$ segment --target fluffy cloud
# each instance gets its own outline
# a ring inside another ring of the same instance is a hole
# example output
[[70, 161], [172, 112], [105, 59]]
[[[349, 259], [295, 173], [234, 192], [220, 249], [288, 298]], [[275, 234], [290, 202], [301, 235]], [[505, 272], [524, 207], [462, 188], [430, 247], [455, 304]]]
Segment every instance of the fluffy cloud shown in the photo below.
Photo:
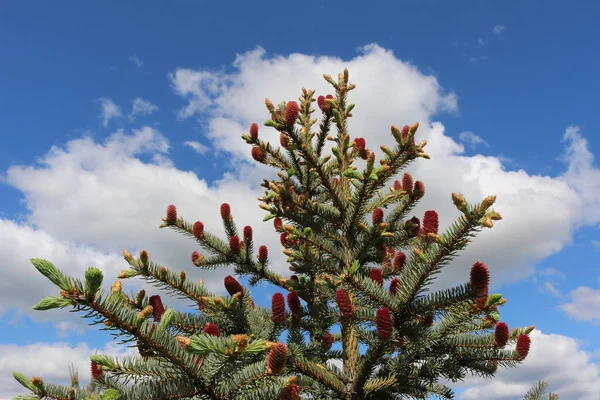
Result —
[[98, 99], [97, 101], [100, 105], [101, 109], [101, 113], [99, 117], [102, 119], [104, 127], [107, 127], [110, 120], [123, 117], [119, 106], [114, 103], [110, 98], [103, 97]]
[[[416, 210], [416, 215], [434, 207], [440, 214], [440, 227], [446, 227], [459, 216], [450, 200], [450, 192], [463, 192], [469, 201], [476, 202], [493, 193], [498, 196], [496, 208], [504, 217], [491, 232], [483, 232], [463, 254], [462, 258], [442, 276], [441, 283], [447, 285], [466, 280], [470, 264], [480, 258], [490, 266], [494, 285], [500, 282], [521, 279], [530, 273], [532, 263], [558, 251], [572, 240], [573, 231], [582, 224], [593, 224], [600, 220], [596, 211], [589, 219], [583, 218], [583, 209], [596, 204], [600, 198], [600, 187], [589, 182], [599, 172], [592, 167], [593, 156], [576, 128], [569, 127], [563, 138], [567, 148], [563, 158], [569, 168], [565, 175], [555, 178], [529, 175], [524, 171], [506, 171], [499, 157], [463, 156], [464, 148], [444, 134], [444, 126], [431, 118], [440, 112], [457, 110], [456, 95], [445, 93], [435, 77], [426, 75], [413, 65], [398, 60], [391, 52], [372, 44], [364, 48], [361, 55], [348, 61], [330, 57], [317, 57], [295, 54], [285, 57], [267, 57], [261, 48], [239, 56], [234, 63], [236, 71], [229, 74], [199, 70], [179, 69], [171, 75], [172, 87], [187, 101], [178, 114], [183, 118], [199, 115], [208, 115], [206, 135], [216, 149], [229, 154], [231, 164], [250, 159], [248, 145], [232, 139], [255, 121], [262, 121], [268, 115], [263, 104], [265, 95], [275, 103], [296, 98], [303, 85], [319, 94], [331, 93], [331, 89], [321, 77], [324, 72], [334, 75], [346, 66], [358, 88], [349, 94], [349, 102], [357, 104], [350, 125], [351, 135], [365, 137], [368, 146], [376, 150], [379, 144], [394, 144], [388, 129], [391, 124], [399, 126], [416, 121], [421, 123], [417, 137], [428, 141], [427, 149], [432, 160], [420, 160], [406, 169], [426, 184], [427, 194]], [[277, 134], [271, 129], [261, 128], [261, 137], [277, 144]], [[253, 168], [248, 168], [249, 175], [240, 175], [241, 180], [254, 177]]]
[[67, 273], [82, 277], [86, 268], [91, 265], [95, 265], [104, 271], [105, 275], [113, 277], [123, 268], [123, 262], [120, 257], [99, 251], [88, 245], [79, 245], [72, 241], [61, 240], [43, 231], [27, 225], [5, 220], [0, 220], [0, 230], [3, 234], [0, 243], [0, 253], [11, 279], [0, 279], [0, 316], [4, 315], [11, 310], [17, 312], [15, 317], [18, 321], [25, 313], [35, 321], [42, 322], [53, 322], [56, 329], [63, 332], [74, 330], [79, 332], [85, 327], [85, 323], [78, 315], [60, 310], [32, 311], [32, 306], [44, 297], [52, 295], [57, 296], [59, 289], [37, 271], [29, 262], [30, 257], [45, 258], [52, 261], [56, 266]]
[[530, 335], [532, 340], [531, 351], [523, 363], [516, 368], [508, 369], [500, 368], [492, 381], [476, 377], [469, 377], [459, 386], [469, 388], [459, 395], [459, 400], [472, 400], [485, 398], [487, 400], [520, 400], [532, 384], [540, 379], [548, 382], [548, 390], [560, 395], [560, 400], [596, 400], [600, 389], [600, 368], [598, 364], [591, 362], [591, 354], [581, 349], [579, 344], [575, 339], [555, 334], [545, 334], [536, 329]]
[[[28, 261], [30, 257], [47, 258], [67, 274], [81, 277], [88, 266], [95, 265], [105, 271], [107, 284], [112, 283], [119, 271], [128, 267], [121, 257], [123, 248], [135, 253], [143, 248], [147, 249], [153, 259], [175, 269], [185, 269], [190, 279], [203, 278], [210, 289], [223, 293], [222, 278], [232, 270], [226, 269], [200, 273], [191, 263], [190, 254], [199, 247], [192, 241], [181, 237], [169, 229], [158, 229], [168, 204], [176, 204], [180, 214], [192, 220], [201, 219], [209, 230], [225, 239], [222, 223], [218, 210], [222, 202], [229, 202], [240, 231], [246, 225], [253, 225], [257, 245], [268, 244], [274, 263], [281, 271], [284, 257], [279, 251], [281, 246], [271, 224], [261, 223], [265, 213], [257, 209], [257, 203], [248, 200], [258, 197], [258, 182], [246, 183], [236, 181], [232, 175], [226, 175], [211, 187], [193, 173], [178, 170], [167, 160], [169, 146], [163, 135], [152, 128], [146, 127], [127, 135], [120, 131], [108, 137], [104, 143], [97, 143], [88, 137], [71, 141], [63, 148], [54, 147], [35, 166], [14, 166], [7, 171], [6, 180], [24, 193], [29, 211], [26, 224], [2, 221], [10, 234], [8, 240], [0, 242], [0, 256], [5, 258], [16, 280], [0, 281], [3, 310], [11, 308], [20, 313], [27, 313], [37, 319], [76, 321], [75, 315], [63, 312], [32, 312], [31, 308], [42, 296], [56, 294], [57, 289], [34, 269]], [[124, 283], [125, 291], [138, 290], [144, 285], [135, 279]], [[167, 304], [182, 306], [181, 302], [167, 300]], [[151, 160], [143, 163], [142, 157]], [[148, 289], [151, 294], [157, 289]]]
[[[61, 342], [54, 343], [37, 343], [23, 346], [0, 344], [0, 375], [1, 379], [0, 392], [0, 400], [9, 400], [20, 394], [27, 394], [28, 390], [18, 383], [12, 376], [13, 371], [21, 372], [28, 377], [39, 376], [47, 382], [68, 385], [70, 384], [69, 366], [73, 365], [78, 373], [80, 387], [85, 387], [90, 381], [90, 355], [95, 353], [94, 349], [90, 348], [87, 343], [79, 343], [75, 345]], [[113, 342], [109, 342], [101, 349], [97, 350], [98, 353], [113, 356], [126, 356], [137, 355], [137, 349], [120, 346]]]
[[140, 115], [143, 116], [151, 115], [151, 114], [160, 109], [155, 105], [149, 101], [138, 97], [133, 100], [132, 105], [132, 110], [129, 116], [129, 120], [134, 120], [136, 116]]
[[561, 305], [561, 309], [570, 317], [578, 321], [587, 321], [596, 324], [600, 324], [600, 289], [595, 289], [584, 286], [580, 286], [571, 292], [572, 301], [568, 303]]

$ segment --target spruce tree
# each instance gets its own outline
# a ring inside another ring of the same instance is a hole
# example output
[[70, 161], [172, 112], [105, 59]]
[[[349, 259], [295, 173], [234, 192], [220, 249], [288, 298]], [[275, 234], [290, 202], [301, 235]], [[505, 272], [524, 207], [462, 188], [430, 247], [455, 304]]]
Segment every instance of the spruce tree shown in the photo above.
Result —
[[[263, 221], [272, 220], [293, 275], [281, 276], [270, 267], [268, 247], [256, 245], [250, 225], [239, 231], [229, 204], [222, 204], [220, 210], [227, 241], [208, 232], [201, 221], [191, 222], [178, 215], [175, 205], [169, 205], [161, 227], [167, 227], [197, 242], [204, 253], [195, 251], [190, 257], [194, 266], [205, 270], [233, 266], [236, 276], [248, 279], [245, 287], [232, 275], [223, 280], [228, 296], [216, 296], [203, 285], [165, 267], [143, 250], [136, 258], [126, 250], [123, 255], [130, 268], [121, 272], [108, 293], [101, 289], [104, 274], [96, 268], [87, 269], [83, 280], [63, 275], [49, 260], [31, 259], [38, 271], [60, 288], [60, 296], [44, 298], [33, 308], [37, 310], [69, 307], [79, 311], [138, 348], [140, 356], [116, 358], [103, 355], [91, 355], [93, 382], [105, 389], [100, 395], [79, 389], [44, 383], [38, 376], [30, 380], [16, 372], [14, 377], [35, 394], [25, 398], [78, 399], [91, 398], [118, 399], [343, 399], [453, 398], [453, 391], [439, 380], [460, 381], [469, 373], [492, 378], [498, 367], [515, 367], [529, 354], [531, 327], [511, 330], [500, 319], [499, 308], [507, 301], [499, 294], [488, 294], [489, 274], [486, 264], [477, 260], [462, 285], [432, 293], [427, 289], [435, 277], [482, 228], [491, 228], [502, 216], [491, 208], [496, 198], [490, 195], [477, 204], [469, 204], [462, 194], [453, 193], [451, 199], [462, 215], [444, 232], [438, 232], [438, 213], [429, 209], [421, 219], [409, 214], [425, 193], [424, 184], [401, 170], [418, 158], [430, 158], [424, 150], [427, 141], [415, 142], [418, 124], [391, 129], [395, 147], [379, 146], [384, 155], [378, 164], [363, 138], [351, 138], [347, 127], [354, 105], [347, 102], [348, 93], [354, 89], [346, 70], [335, 79], [324, 75], [336, 94], [316, 98], [321, 120], [313, 119], [315, 90], [303, 89], [299, 101], [283, 102], [276, 107], [268, 98], [265, 103], [271, 118], [263, 124], [280, 132], [280, 147], [261, 140], [257, 123], [242, 137], [250, 147], [253, 160], [278, 170], [278, 180], [264, 180], [260, 208], [267, 212]], [[198, 306], [198, 312], [186, 313], [164, 306], [160, 295], [124, 294], [121, 280], [138, 276]], [[269, 308], [255, 305], [249, 288], [265, 281], [279, 288]], [[327, 140], [333, 142], [332, 154], [323, 155]], [[367, 161], [363, 171], [354, 165], [358, 158]], [[515, 351], [505, 347], [516, 343]]]

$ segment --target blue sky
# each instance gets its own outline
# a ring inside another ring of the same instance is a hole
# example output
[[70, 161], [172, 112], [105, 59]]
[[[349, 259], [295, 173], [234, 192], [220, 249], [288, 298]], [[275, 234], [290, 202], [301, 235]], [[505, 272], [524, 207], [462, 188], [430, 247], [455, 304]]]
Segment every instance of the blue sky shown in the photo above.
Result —
[[[467, 400], [482, 390], [492, 399], [517, 399], [522, 387], [543, 378], [566, 399], [592, 399], [590, 390], [600, 388], [600, 342], [596, 339], [600, 317], [600, 206], [600, 174], [594, 156], [600, 152], [600, 124], [596, 116], [600, 57], [593, 50], [600, 33], [597, 23], [600, 7], [589, 2], [574, 8], [555, 1], [505, 2], [371, 2], [368, 7], [361, 2], [312, 1], [263, 7], [245, 1], [235, 4], [182, 1], [168, 5], [133, 1], [122, 4], [69, 2], [65, 7], [39, 2], [6, 3], [0, 16], [0, 175], [0, 251], [11, 278], [0, 282], [0, 366], [1, 398], [9, 398], [19, 390], [9, 373], [15, 368], [29, 375], [39, 372], [45, 379], [65, 380], [70, 356], [85, 369], [88, 349], [104, 348], [109, 336], [81, 326], [76, 316], [62, 312], [40, 316], [29, 309], [41, 296], [54, 294], [50, 283], [38, 278], [26, 258], [45, 256], [79, 277], [88, 265], [99, 265], [116, 274], [125, 267], [119, 251], [145, 249], [176, 269], [193, 269], [187, 260], [193, 246], [172, 233], [156, 229], [165, 206], [175, 202], [189, 218], [215, 221], [219, 204], [227, 200], [243, 222], [258, 224], [263, 215], [256, 200], [261, 179], [273, 172], [254, 164], [240, 136], [252, 122], [266, 118], [262, 103], [266, 95], [276, 103], [299, 96], [301, 86], [325, 91], [320, 73], [338, 74], [347, 65], [356, 85], [356, 129], [351, 135], [365, 137], [373, 150], [389, 136], [389, 125], [401, 126], [419, 120], [432, 158], [409, 171], [429, 187], [423, 209], [438, 208], [443, 228], [457, 217], [448, 198], [452, 191], [463, 192], [472, 203], [490, 194], [498, 195], [497, 209], [506, 218], [481, 236], [439, 283], [448, 286], [467, 280], [469, 266], [479, 257], [489, 265], [496, 290], [509, 300], [501, 315], [510, 327], [536, 325], [539, 354], [553, 353], [551, 360], [533, 357], [519, 369], [499, 374], [500, 390], [474, 378], [460, 398]], [[62, 371], [42, 373], [34, 361], [16, 361], [10, 354], [50, 354]], [[571, 369], [588, 373], [586, 379], [559, 375], [548, 366], [572, 359]], [[278, 239], [267, 222], [256, 234], [264, 233], [274, 258]], [[255, 288], [256, 298], [266, 305], [273, 289]], [[209, 276], [217, 289], [224, 273]], [[276, 136], [263, 127], [260, 132], [277, 144]], [[211, 232], [222, 235], [222, 227], [213, 224]]]

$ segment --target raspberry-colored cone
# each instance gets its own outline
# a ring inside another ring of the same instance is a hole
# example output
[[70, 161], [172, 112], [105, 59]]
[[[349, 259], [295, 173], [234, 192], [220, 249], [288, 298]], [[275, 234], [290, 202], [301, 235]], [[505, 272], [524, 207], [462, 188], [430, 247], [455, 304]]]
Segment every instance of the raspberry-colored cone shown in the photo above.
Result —
[[269, 374], [277, 375], [281, 373], [284, 369], [286, 365], [287, 361], [288, 354], [288, 350], [287, 346], [283, 343], [276, 343], [270, 351], [267, 361], [267, 366]]
[[432, 314], [428, 314], [424, 316], [423, 321], [424, 325], [430, 327], [433, 325], [434, 321], [434, 315]]
[[414, 184], [413, 195], [418, 199], [420, 199], [424, 197], [425, 191], [424, 183], [421, 181], [416, 181]]
[[406, 263], [407, 258], [404, 252], [399, 252], [395, 254], [393, 263], [394, 271], [397, 273], [401, 272], [403, 268]]
[[498, 322], [495, 327], [495, 342], [496, 346], [500, 347], [504, 347], [506, 344], [509, 338], [509, 330], [508, 325], [504, 322]]
[[391, 295], [394, 296], [397, 294], [401, 281], [399, 278], [395, 278], [391, 281], [389, 290]]
[[477, 294], [480, 295], [487, 291], [489, 283], [489, 272], [485, 264], [478, 261], [471, 267], [470, 278], [470, 283], [476, 291]]
[[300, 282], [299, 281], [299, 279], [297, 275], [291, 275], [290, 278], [290, 280], [294, 281], [296, 283]]
[[370, 279], [377, 283], [381, 288], [383, 285], [383, 277], [381, 269], [376, 268], [370, 271]]
[[259, 248], [258, 253], [258, 260], [261, 262], [266, 262], [268, 258], [268, 250], [267, 246], [263, 245], [262, 244]]
[[301, 305], [299, 297], [297, 293], [295, 292], [290, 292], [287, 297], [288, 305], [292, 314], [293, 317], [297, 317], [301, 310]]
[[281, 218], [277, 217], [274, 220], [274, 228], [277, 230], [281, 228], [283, 224]]
[[523, 334], [518, 337], [516, 347], [516, 351], [518, 355], [522, 358], [526, 358], [529, 352], [530, 348], [531, 340], [528, 335]]
[[285, 300], [283, 294], [279, 293], [275, 293], [272, 298], [272, 320], [276, 323], [282, 323], [286, 319], [285, 306]]
[[376, 316], [376, 320], [377, 334], [381, 340], [386, 340], [390, 338], [393, 332], [393, 329], [391, 315], [389, 309], [385, 308], [380, 308], [382, 309], [377, 310]]
[[373, 225], [377, 225], [383, 222], [383, 216], [384, 218], [383, 211], [381, 208], [375, 208], [377, 209], [373, 210], [372, 217], [372, 221]]
[[159, 323], [164, 312], [164, 307], [162, 303], [161, 299], [159, 295], [154, 295], [149, 297], [149, 303], [152, 307], [152, 311], [153, 319]]
[[341, 185], [340, 184], [340, 180], [336, 177], [332, 179], [332, 183], [337, 186]]
[[92, 361], [91, 362], [91, 371], [92, 379], [95, 380], [99, 379], [103, 374], [103, 370], [102, 369], [96, 362]]
[[229, 204], [227, 203], [223, 203], [220, 208], [220, 212], [222, 219], [228, 219], [231, 215], [231, 209]]
[[287, 245], [287, 236], [290, 234], [287, 232], [283, 232], [280, 236], [280, 241], [282, 245], [282, 246], [286, 247]]
[[395, 180], [393, 184], [393, 186], [394, 190], [398, 191], [402, 190], [402, 185], [400, 181], [399, 180]]
[[234, 253], [238, 253], [241, 247], [241, 244], [239, 238], [236, 236], [231, 236], [229, 242], [230, 246], [230, 250]]
[[224, 279], [224, 285], [228, 293], [232, 296], [236, 294], [241, 292], [243, 295], [244, 291], [244, 290], [242, 286], [234, 277], [230, 276], [226, 276]]
[[254, 146], [251, 150], [251, 154], [254, 160], [261, 162], [265, 160], [266, 158], [266, 153], [260, 148], [256, 146]]
[[250, 128], [250, 136], [253, 140], [257, 140], [258, 138], [259, 127], [257, 123], [253, 123]]
[[177, 218], [177, 210], [175, 205], [169, 205], [167, 208], [166, 218], [166, 222], [169, 224], [173, 224], [176, 222]]
[[325, 103], [325, 97], [321, 95], [317, 97], [317, 104], [319, 108], [323, 111], [325, 111], [324, 107]]
[[204, 327], [203, 331], [205, 334], [213, 336], [220, 337], [220, 331], [217, 325], [213, 323], [209, 323]]
[[354, 148], [359, 152], [361, 152], [365, 150], [366, 146], [366, 142], [364, 138], [355, 138], [354, 141], [355, 145]]
[[409, 193], [412, 193], [413, 189], [413, 179], [411, 174], [409, 173], [404, 173], [402, 179], [402, 186], [405, 191]]
[[199, 239], [203, 236], [204, 226], [202, 222], [198, 221], [196, 221], [193, 226], [192, 231], [194, 236]]
[[252, 240], [253, 235], [253, 231], [251, 226], [245, 226], [243, 230], [243, 234], [244, 240], [248, 242]]
[[332, 347], [334, 339], [332, 334], [330, 333], [326, 333], [322, 338], [321, 340], [322, 342], [328, 350]]
[[329, 94], [326, 96], [326, 99], [333, 99], [333, 95]]
[[191, 256], [191, 259], [194, 265], [198, 265], [197, 264], [201, 257], [200, 253], [196, 251], [194, 251]]
[[289, 143], [289, 139], [287, 135], [283, 133], [281, 133], [280, 136], [280, 143], [281, 147], [286, 148], [288, 147]]
[[296, 385], [298, 384], [291, 384], [283, 388], [276, 400], [299, 400], [301, 399], [300, 394], [300, 386]]
[[341, 313], [345, 317], [350, 317], [354, 315], [355, 309], [346, 290], [341, 289], [336, 292], [336, 297], [337, 303]]
[[286, 104], [285, 113], [285, 120], [287, 125], [289, 126], [294, 125], [298, 117], [299, 113], [299, 108], [298, 104], [294, 101], [291, 101]]
[[424, 212], [423, 223], [422, 229], [424, 234], [432, 233], [437, 234], [439, 226], [439, 218], [437, 212], [433, 210], [429, 210]]

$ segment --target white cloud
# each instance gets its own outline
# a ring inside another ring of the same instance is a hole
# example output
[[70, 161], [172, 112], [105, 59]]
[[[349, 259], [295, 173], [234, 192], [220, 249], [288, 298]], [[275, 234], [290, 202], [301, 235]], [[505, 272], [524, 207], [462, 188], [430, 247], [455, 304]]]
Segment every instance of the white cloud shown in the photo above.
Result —
[[129, 114], [129, 118], [132, 122], [137, 115], [147, 116], [159, 110], [158, 106], [155, 105], [149, 101], [138, 97], [133, 100], [131, 113]]
[[46, 382], [66, 385], [70, 385], [69, 366], [73, 365], [78, 373], [80, 387], [85, 387], [90, 381], [90, 356], [95, 353], [119, 357], [137, 355], [137, 349], [124, 346], [119, 346], [114, 342], [107, 343], [102, 350], [90, 348], [88, 344], [82, 342], [75, 345], [61, 342], [46, 343], [42, 342], [23, 346], [6, 344], [0, 344], [0, 400], [12, 400], [15, 396], [29, 393], [30, 392], [15, 380], [12, 374], [13, 371], [22, 372], [26, 377], [39, 376]]
[[506, 28], [505, 26], [501, 25], [496, 25], [492, 28], [492, 32], [497, 35], [500, 36], [502, 33]]
[[184, 145], [189, 147], [193, 149], [195, 151], [200, 154], [202, 154], [206, 153], [209, 149], [210, 148], [206, 146], [197, 141], [186, 141], [185, 140]]
[[135, 53], [128, 58], [139, 68], [140, 68], [144, 65], [144, 61], [139, 58]]
[[[297, 98], [301, 86], [316, 90], [317, 95], [332, 92], [320, 76], [324, 72], [334, 75], [346, 66], [358, 88], [349, 94], [349, 102], [358, 104], [349, 125], [352, 137], [365, 136], [368, 146], [376, 150], [379, 144], [391, 145], [393, 141], [389, 132], [389, 124], [399, 125], [421, 121], [418, 138], [428, 140], [427, 149], [432, 159], [419, 161], [407, 168], [416, 178], [423, 180], [427, 187], [427, 194], [416, 211], [416, 216], [429, 208], [435, 208], [440, 214], [441, 228], [446, 227], [459, 215], [449, 199], [453, 191], [464, 193], [469, 201], [476, 202], [493, 193], [498, 196], [496, 208], [504, 217], [492, 230], [483, 232], [441, 278], [447, 284], [465, 281], [471, 264], [480, 257], [491, 269], [493, 285], [523, 278], [532, 271], [532, 264], [558, 251], [571, 242], [574, 230], [583, 223], [592, 225], [600, 220], [600, 216], [582, 211], [600, 200], [600, 188], [583, 186], [576, 177], [598, 173], [591, 165], [592, 157], [585, 140], [575, 133], [565, 135], [570, 179], [528, 175], [525, 171], [505, 171], [499, 158], [476, 155], [471, 157], [461, 156], [465, 149], [444, 134], [444, 127], [439, 123], [430, 121], [432, 116], [443, 110], [452, 111], [457, 109], [455, 94], [445, 94], [435, 77], [424, 75], [413, 65], [399, 61], [391, 52], [373, 45], [363, 49], [363, 54], [351, 60], [293, 54], [287, 57], [269, 57], [260, 49], [238, 56], [234, 64], [236, 70], [230, 74], [200, 70], [178, 69], [171, 77], [174, 90], [188, 101], [180, 111], [180, 116], [208, 115], [206, 135], [215, 148], [231, 156], [231, 164], [250, 159], [248, 146], [242, 141], [231, 141], [232, 133], [243, 133], [252, 122], [264, 120], [268, 115], [264, 106], [264, 96], [276, 103]], [[277, 144], [278, 138], [273, 129], [261, 128], [259, 136]], [[572, 148], [578, 149], [588, 157], [576, 158]], [[576, 164], [582, 164], [578, 170], [570, 167]], [[257, 175], [251, 172], [248, 179]]]
[[473, 148], [477, 146], [478, 144], [482, 144], [486, 146], [487, 147], [489, 147], [489, 144], [483, 139], [479, 136], [470, 131], [464, 131], [459, 134], [459, 137], [460, 141], [468, 145]]
[[573, 301], [562, 305], [561, 308], [569, 317], [578, 321], [586, 321], [595, 324], [600, 324], [600, 289], [594, 289], [590, 287], [581, 286], [570, 292]]
[[548, 382], [548, 391], [559, 394], [561, 400], [597, 400], [597, 395], [600, 391], [600, 369], [599, 365], [591, 361], [591, 354], [581, 349], [579, 344], [574, 338], [553, 334], [545, 334], [536, 328], [530, 335], [532, 342], [529, 355], [518, 367], [509, 369], [499, 368], [494, 378], [489, 380], [477, 377], [468, 377], [459, 387], [469, 388], [457, 396], [459, 400], [472, 400], [476, 399], [497, 400], [521, 400], [532, 384], [539, 380], [544, 380]]
[[[25, 314], [37, 322], [52, 322], [55, 328], [64, 333], [71, 329], [80, 332], [85, 327], [85, 323], [78, 315], [61, 310], [33, 311], [32, 307], [41, 299], [49, 295], [57, 296], [59, 289], [37, 271], [28, 260], [33, 257], [49, 259], [60, 269], [81, 278], [88, 266], [94, 265], [100, 268], [108, 279], [116, 277], [119, 271], [124, 269], [124, 263], [119, 255], [110, 255], [95, 249], [89, 245], [83, 245], [58, 239], [43, 231], [27, 225], [0, 219], [0, 229], [2, 236], [0, 243], [0, 257], [4, 260], [6, 272], [10, 274], [11, 279], [0, 279], [0, 317], [12, 310], [17, 313], [13, 317], [17, 323]], [[113, 282], [108, 282], [107, 287]]]
[[101, 113], [99, 117], [102, 119], [104, 127], [107, 127], [111, 119], [119, 118], [123, 117], [119, 106], [114, 103], [110, 98], [103, 97], [96, 100], [101, 105]]

